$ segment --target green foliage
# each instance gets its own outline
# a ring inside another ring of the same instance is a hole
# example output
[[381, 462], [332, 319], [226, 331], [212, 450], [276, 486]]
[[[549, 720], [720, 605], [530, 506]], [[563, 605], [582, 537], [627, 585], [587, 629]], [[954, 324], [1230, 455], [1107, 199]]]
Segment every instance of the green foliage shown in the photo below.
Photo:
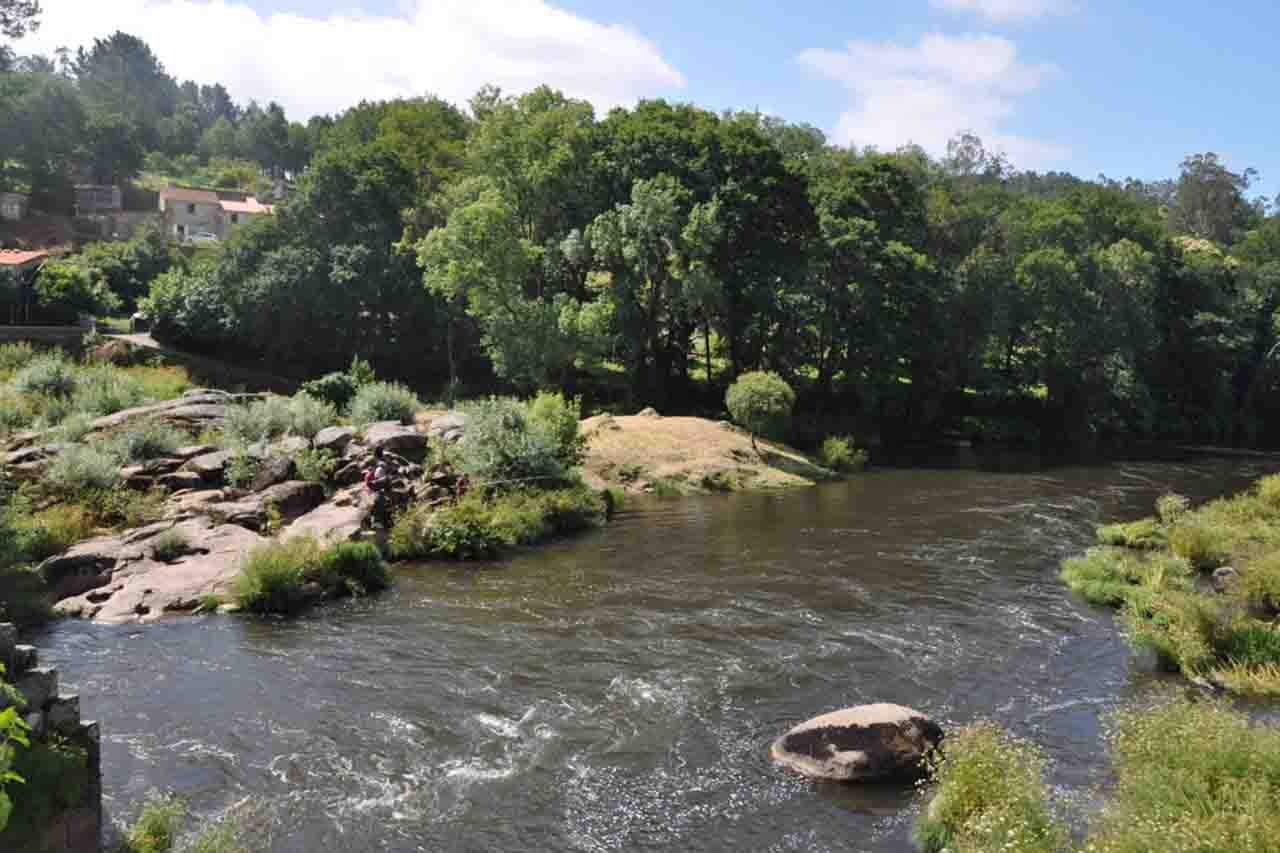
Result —
[[1169, 525], [1174, 524], [1186, 514], [1190, 507], [1190, 501], [1184, 496], [1170, 493], [1162, 496], [1156, 502], [1157, 516], [1162, 524]]
[[819, 450], [818, 458], [822, 465], [833, 470], [846, 473], [856, 472], [864, 470], [868, 464], [869, 458], [865, 450], [855, 449], [850, 438], [830, 436], [824, 440]]
[[1195, 568], [1203, 570], [1216, 568], [1225, 564], [1230, 558], [1232, 538], [1230, 533], [1212, 522], [1192, 521], [1183, 521], [1173, 526], [1168, 532], [1169, 546], [1174, 553], [1190, 562]]
[[1099, 853], [1135, 853], [1157, 849], [1235, 852], [1268, 850], [1280, 830], [1280, 732], [1272, 726], [1251, 723], [1245, 714], [1211, 702], [1183, 702], [1148, 711], [1132, 710], [1119, 713], [1113, 718], [1109, 740], [1116, 773], [1108, 804], [1092, 827], [1087, 849]]
[[607, 514], [604, 500], [585, 486], [545, 491], [525, 489], [501, 493], [488, 498], [474, 491], [454, 505], [437, 510], [423, 506], [413, 507], [398, 518], [389, 537], [392, 556], [400, 559], [431, 558], [462, 560], [493, 559], [509, 548], [536, 544], [551, 538], [575, 533], [599, 525]]
[[994, 723], [976, 723], [947, 738], [945, 752], [936, 773], [936, 793], [915, 827], [916, 840], [926, 853], [999, 853], [1055, 853], [1068, 850], [1068, 837], [1064, 828], [1053, 818], [1048, 807], [1048, 792], [1043, 779], [1045, 760], [1036, 746], [1010, 736]]
[[789, 385], [776, 374], [764, 372], [751, 372], [742, 375], [729, 389], [726, 395], [726, 406], [736, 423], [751, 432], [754, 441], [756, 435], [772, 438], [781, 438], [787, 428], [796, 397]]
[[1116, 524], [1100, 527], [1097, 531], [1098, 541], [1104, 545], [1137, 549], [1157, 550], [1169, 546], [1166, 530], [1162, 523], [1151, 517], [1133, 522]]
[[121, 302], [103, 282], [96, 280], [78, 265], [64, 262], [49, 261], [42, 266], [36, 278], [35, 291], [38, 303], [51, 320], [64, 323], [74, 323], [81, 314], [93, 315], [113, 313], [119, 309]]
[[546, 422], [541, 430], [532, 427], [526, 406], [512, 400], [492, 398], [471, 403], [464, 407], [467, 418], [467, 428], [462, 438], [451, 451], [455, 464], [478, 484], [507, 484], [523, 482], [550, 482], [563, 479], [567, 473], [564, 457], [567, 447], [553, 442], [568, 440], [567, 430], [548, 436]]
[[5, 679], [4, 665], [0, 664], [0, 704], [6, 706], [0, 713], [0, 835], [4, 834], [13, 813], [12, 786], [25, 784], [24, 778], [13, 770], [17, 747], [28, 747], [30, 730], [20, 714], [24, 703], [21, 697]]
[[269, 441], [286, 433], [294, 426], [295, 414], [290, 399], [269, 394], [263, 399], [244, 404], [229, 407], [223, 428], [226, 435], [231, 441], [243, 446]]
[[362, 425], [384, 421], [395, 421], [405, 424], [412, 423], [417, 411], [421, 408], [421, 404], [415, 395], [406, 387], [397, 383], [372, 382], [364, 385], [357, 390], [350, 404], [349, 412], [352, 422]]
[[224, 471], [224, 478], [227, 484], [233, 488], [242, 488], [248, 485], [256, 476], [259, 466], [259, 458], [242, 450], [235, 453], [228, 462]]
[[327, 402], [339, 410], [346, 408], [359, 389], [376, 381], [377, 377], [371, 365], [355, 355], [349, 368], [345, 371], [328, 373], [316, 379], [305, 382], [300, 386], [300, 393], [308, 395], [315, 399]]
[[144, 805], [138, 819], [126, 834], [117, 853], [167, 853], [172, 850], [182, 822], [188, 812], [185, 805], [178, 797], [153, 795]]
[[294, 434], [310, 440], [324, 428], [334, 425], [338, 420], [337, 411], [333, 404], [304, 393], [298, 393], [289, 402], [291, 421], [290, 431]]
[[24, 367], [37, 357], [37, 352], [31, 344], [24, 341], [0, 345], [0, 374], [14, 372]]
[[565, 467], [573, 467], [581, 463], [586, 453], [586, 438], [580, 434], [581, 409], [579, 400], [566, 400], [561, 393], [544, 391], [537, 394], [527, 405], [529, 427], [536, 434], [541, 436], [557, 453]]
[[16, 373], [12, 381], [13, 388], [19, 393], [49, 397], [70, 397], [76, 389], [77, 379], [74, 365], [63, 356], [55, 352], [32, 359]]
[[120, 460], [127, 463], [136, 463], [171, 455], [190, 441], [190, 437], [176, 428], [162, 422], [148, 420], [125, 428], [107, 438], [103, 444]]
[[54, 458], [46, 471], [45, 480], [50, 487], [63, 494], [76, 494], [89, 489], [111, 489], [120, 481], [120, 460], [114, 454], [92, 446], [77, 445], [68, 448]]
[[152, 558], [162, 562], [171, 562], [188, 553], [190, 549], [190, 539], [186, 534], [175, 528], [167, 531], [156, 537], [151, 546]]
[[299, 479], [318, 483], [326, 483], [337, 469], [339, 459], [334, 453], [325, 449], [308, 448], [298, 451], [293, 457]]
[[49, 821], [66, 809], [84, 804], [90, 781], [86, 749], [56, 734], [31, 739], [27, 747], [16, 751], [12, 769], [24, 782], [11, 789], [13, 810], [8, 827], [0, 837], [0, 842], [15, 844], [15, 849], [35, 849], [34, 845], [41, 843]]
[[1062, 578], [1072, 590], [1094, 604], [1117, 607], [1125, 603], [1136, 590], [1143, 594], [1160, 593], [1170, 590], [1189, 590], [1192, 586], [1192, 574], [1189, 564], [1178, 558], [1162, 554], [1143, 555], [1111, 547], [1091, 549], [1085, 557], [1069, 559], [1063, 563]]
[[236, 588], [237, 602], [246, 610], [264, 613], [293, 613], [317, 597], [332, 597], [351, 594], [362, 595], [386, 588], [389, 584], [389, 575], [378, 548], [368, 543], [341, 543], [325, 548], [312, 537], [296, 537], [285, 542], [273, 542], [254, 549], [244, 559]]

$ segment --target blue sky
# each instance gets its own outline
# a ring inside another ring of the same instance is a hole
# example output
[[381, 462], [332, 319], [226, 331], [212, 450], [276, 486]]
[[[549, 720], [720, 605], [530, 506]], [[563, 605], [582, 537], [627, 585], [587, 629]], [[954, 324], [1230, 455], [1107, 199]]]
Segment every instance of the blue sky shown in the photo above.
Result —
[[820, 127], [836, 142], [890, 146], [912, 140], [937, 153], [957, 130], [973, 129], [1023, 167], [1146, 178], [1172, 177], [1185, 154], [1213, 149], [1237, 169], [1252, 165], [1262, 172], [1258, 190], [1272, 197], [1280, 190], [1280, 155], [1274, 153], [1269, 95], [1280, 90], [1280, 63], [1273, 62], [1280, 12], [1261, 0], [1208, 4], [1176, 0], [899, 0], [895, 3], [838, 0], [702, 2], [595, 0], [111, 0], [45, 0], [45, 27], [23, 50], [77, 44], [118, 27], [145, 37], [176, 76], [225, 81], [237, 98], [279, 99], [293, 115], [336, 110], [358, 98], [434, 91], [459, 102], [487, 80], [514, 92], [545, 81], [596, 104], [599, 109], [659, 95], [715, 108], [753, 108]]

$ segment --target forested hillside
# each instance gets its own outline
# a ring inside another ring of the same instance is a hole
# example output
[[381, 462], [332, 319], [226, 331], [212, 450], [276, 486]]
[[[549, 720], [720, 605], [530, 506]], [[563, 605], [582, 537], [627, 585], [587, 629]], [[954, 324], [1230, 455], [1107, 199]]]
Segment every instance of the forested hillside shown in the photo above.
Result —
[[[588, 402], [714, 413], [734, 376], [754, 368], [777, 371], [798, 389], [802, 413], [844, 419], [860, 434], [907, 442], [958, 433], [1062, 449], [1141, 439], [1264, 445], [1277, 431], [1276, 309], [1280, 303], [1280, 222], [1250, 193], [1253, 172], [1234, 173], [1213, 153], [1189, 155], [1168, 181], [1149, 183], [1020, 171], [972, 135], [958, 135], [942, 158], [913, 147], [887, 152], [834, 147], [816, 129], [753, 113], [716, 114], [692, 105], [649, 100], [599, 116], [589, 104], [544, 87], [516, 97], [486, 87], [464, 107], [431, 97], [357, 104], [337, 117], [290, 123], [277, 105], [240, 107], [218, 83], [177, 83], [143, 42], [119, 32], [72, 56], [19, 58], [11, 49], [0, 82], [0, 183], [27, 188], [49, 206], [79, 173], [105, 182], [164, 172], [237, 182], [288, 174], [298, 189], [273, 218], [246, 226], [216, 250], [157, 276], [145, 301], [159, 337], [187, 348], [236, 356], [299, 377], [340, 369], [360, 354], [384, 374], [444, 396], [557, 388]], [[235, 161], [250, 164], [250, 176], [225, 177]]]

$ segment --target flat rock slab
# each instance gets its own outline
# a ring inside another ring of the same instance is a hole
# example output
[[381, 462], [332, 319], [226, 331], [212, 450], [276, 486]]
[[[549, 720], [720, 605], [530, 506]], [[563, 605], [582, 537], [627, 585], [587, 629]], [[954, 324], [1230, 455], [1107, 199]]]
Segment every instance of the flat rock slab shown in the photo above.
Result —
[[[215, 525], [206, 518], [197, 518], [169, 526], [188, 537], [191, 552], [171, 563], [163, 563], [152, 558], [150, 540], [135, 542], [133, 550], [117, 555], [134, 559], [118, 559], [107, 583], [83, 594], [60, 600], [54, 609], [66, 615], [91, 618], [98, 622], [119, 623], [156, 620], [169, 613], [193, 610], [208, 595], [226, 596], [231, 592], [245, 553], [269, 541], [256, 533], [235, 525]], [[150, 539], [159, 535], [160, 531], [154, 531]]]
[[315, 436], [314, 443], [315, 447], [337, 453], [341, 453], [354, 438], [356, 434], [355, 430], [348, 427], [331, 426], [323, 429]]
[[185, 465], [185, 469], [196, 473], [206, 480], [211, 481], [219, 480], [223, 475], [225, 469], [235, 455], [232, 451], [218, 451], [212, 453], [202, 454], [190, 459]]
[[926, 774], [928, 755], [942, 742], [943, 732], [940, 726], [919, 711], [892, 704], [874, 704], [855, 707], [823, 715], [796, 726], [771, 745], [771, 758], [782, 766], [813, 779], [848, 782], [912, 781]]

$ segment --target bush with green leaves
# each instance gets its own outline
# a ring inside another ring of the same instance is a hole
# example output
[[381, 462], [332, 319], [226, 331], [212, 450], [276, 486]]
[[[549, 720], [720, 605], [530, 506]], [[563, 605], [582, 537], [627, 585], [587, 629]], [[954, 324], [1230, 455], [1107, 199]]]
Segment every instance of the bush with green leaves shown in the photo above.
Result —
[[72, 808], [83, 806], [90, 788], [90, 776], [87, 751], [82, 745], [56, 734], [45, 734], [38, 738], [33, 735], [28, 746], [17, 751], [14, 757], [13, 770], [24, 781], [11, 789], [13, 811], [7, 829], [0, 836], [0, 850], [40, 850], [50, 822], [59, 815]]
[[289, 398], [269, 394], [265, 398], [249, 403], [228, 407], [223, 430], [229, 440], [242, 446], [246, 446], [269, 441], [288, 432], [294, 425], [294, 412]]
[[7, 707], [0, 712], [0, 834], [5, 832], [11, 818], [13, 807], [10, 791], [16, 786], [24, 784], [25, 780], [12, 769], [17, 747], [29, 747], [29, 728], [21, 714], [26, 702], [5, 679], [4, 663], [0, 663], [0, 698]]
[[111, 435], [103, 443], [120, 461], [128, 463], [136, 463], [158, 458], [170, 456], [190, 441], [190, 437], [180, 430], [161, 421], [144, 421], [125, 428]]
[[76, 391], [77, 379], [75, 366], [59, 353], [47, 353], [31, 360], [15, 374], [12, 380], [12, 387], [19, 393], [55, 398], [69, 398]]
[[839, 472], [850, 473], [865, 470], [869, 458], [865, 450], [857, 449], [853, 446], [852, 440], [846, 437], [830, 436], [824, 440], [819, 450], [819, 461], [826, 467]]
[[323, 429], [337, 423], [338, 419], [337, 411], [333, 404], [304, 393], [298, 393], [289, 400], [291, 419], [290, 431], [295, 435], [311, 440]]
[[1044, 780], [1044, 758], [1036, 745], [1014, 738], [993, 723], [980, 722], [947, 737], [944, 756], [937, 769], [934, 797], [915, 826], [915, 839], [926, 853], [949, 851], [976, 853], [1066, 853], [1068, 835], [1054, 819], [1048, 807], [1048, 793]]
[[161, 562], [171, 562], [190, 552], [190, 537], [180, 530], [175, 528], [160, 534], [152, 543], [151, 549], [153, 558]]
[[236, 587], [236, 597], [241, 607], [250, 611], [266, 613], [294, 613], [315, 597], [308, 594], [308, 585], [315, 584], [321, 596], [361, 595], [384, 589], [391, 581], [379, 550], [370, 543], [340, 543], [325, 548], [313, 537], [306, 536], [265, 544], [251, 551], [244, 559]]
[[373, 382], [359, 388], [350, 403], [349, 414], [351, 421], [360, 425], [386, 421], [395, 421], [405, 424], [412, 423], [416, 414], [421, 407], [420, 400], [405, 386], [397, 383]]
[[461, 440], [450, 448], [450, 456], [454, 464], [474, 481], [474, 485], [497, 484], [506, 486], [527, 483], [549, 485], [566, 478], [568, 470], [563, 457], [564, 451], [541, 431], [533, 428], [525, 406], [513, 400], [494, 398], [471, 403], [463, 408], [467, 418], [467, 428]]
[[171, 795], [162, 796], [154, 795], [145, 803], [137, 820], [125, 835], [117, 853], [167, 853], [172, 850], [183, 820], [187, 813], [186, 805], [179, 799]]
[[586, 439], [580, 432], [581, 410], [580, 400], [565, 398], [561, 393], [542, 391], [527, 403], [528, 420], [532, 430], [543, 437], [555, 450], [566, 467], [574, 467], [582, 462], [586, 449]]
[[28, 341], [18, 342], [0, 345], [0, 373], [14, 372], [25, 366], [37, 356], [38, 352]]
[[312, 448], [304, 448], [293, 455], [298, 478], [302, 480], [324, 484], [329, 480], [337, 469], [339, 460], [338, 456], [328, 449]]
[[370, 363], [356, 356], [346, 371], [333, 372], [303, 383], [300, 387], [300, 392], [329, 403], [339, 410], [346, 408], [356, 393], [363, 387], [376, 381], [376, 376]]
[[53, 459], [45, 473], [45, 482], [56, 491], [66, 495], [73, 495], [88, 489], [112, 489], [120, 480], [120, 463], [117, 456], [98, 447], [77, 445], [67, 448]]
[[80, 442], [93, 431], [94, 415], [82, 412], [74, 412], [62, 420], [57, 429], [60, 441], [71, 443]]
[[151, 401], [146, 387], [141, 380], [111, 365], [94, 366], [79, 370], [78, 385], [73, 396], [73, 406], [76, 411], [97, 417], [108, 415]]
[[794, 391], [780, 376], [771, 372], [751, 372], [742, 374], [726, 392], [726, 405], [734, 422], [750, 432], [754, 449], [757, 436], [779, 439], [785, 434], [796, 399]]

